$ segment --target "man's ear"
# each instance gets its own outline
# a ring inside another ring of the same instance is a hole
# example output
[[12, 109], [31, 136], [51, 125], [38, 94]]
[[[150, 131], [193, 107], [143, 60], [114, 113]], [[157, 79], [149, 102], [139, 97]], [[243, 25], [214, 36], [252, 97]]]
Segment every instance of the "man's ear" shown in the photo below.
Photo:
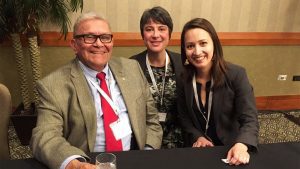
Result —
[[78, 50], [78, 46], [75, 40], [76, 39], [72, 39], [70, 42], [70, 46], [77, 55]]

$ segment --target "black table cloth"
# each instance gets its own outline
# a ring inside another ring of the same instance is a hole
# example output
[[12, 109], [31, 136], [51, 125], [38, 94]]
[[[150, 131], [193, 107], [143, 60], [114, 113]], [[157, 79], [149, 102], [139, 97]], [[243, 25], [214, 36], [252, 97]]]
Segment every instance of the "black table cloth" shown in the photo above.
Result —
[[[246, 165], [236, 166], [231, 166], [222, 162], [221, 159], [226, 158], [226, 154], [229, 149], [227, 146], [220, 146], [208, 148], [186, 148], [162, 150], [131, 151], [114, 153], [117, 157], [117, 168], [120, 169], [228, 169], [268, 169], [300, 169], [300, 142], [292, 142], [288, 143], [265, 144], [259, 145], [259, 149], [258, 153], [251, 153], [250, 163]], [[46, 169], [48, 168], [33, 158], [29, 159], [17, 160], [0, 160], [0, 169]], [[98, 153], [92, 153], [90, 155], [94, 163], [94, 158]]]

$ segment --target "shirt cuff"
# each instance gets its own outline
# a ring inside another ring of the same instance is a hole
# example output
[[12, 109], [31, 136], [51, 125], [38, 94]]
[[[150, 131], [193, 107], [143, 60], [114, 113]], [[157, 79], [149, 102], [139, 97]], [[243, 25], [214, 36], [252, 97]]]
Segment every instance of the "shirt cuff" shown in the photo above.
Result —
[[155, 149], [151, 146], [146, 144], [144, 148], [144, 150], [153, 150]]

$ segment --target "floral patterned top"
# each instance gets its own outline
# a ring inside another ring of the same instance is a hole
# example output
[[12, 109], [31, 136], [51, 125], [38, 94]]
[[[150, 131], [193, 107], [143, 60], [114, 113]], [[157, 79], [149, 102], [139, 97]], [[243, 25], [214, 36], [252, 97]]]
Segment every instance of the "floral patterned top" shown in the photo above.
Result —
[[[174, 69], [171, 62], [168, 64], [167, 73], [165, 79], [165, 86], [163, 83], [163, 79], [165, 75], [165, 66], [161, 67], [157, 67], [151, 66], [157, 86], [159, 93], [156, 90], [151, 80], [150, 75], [148, 70], [146, 70], [145, 75], [150, 86], [150, 90], [154, 99], [157, 108], [159, 112], [163, 112], [167, 113], [165, 122], [161, 122], [163, 130], [163, 136], [162, 147], [163, 149], [172, 148], [176, 148], [183, 147], [183, 142], [182, 133], [177, 117], [177, 104], [176, 100], [177, 96], [176, 91], [176, 78]], [[164, 86], [163, 101], [162, 105], [160, 104], [162, 88]]]

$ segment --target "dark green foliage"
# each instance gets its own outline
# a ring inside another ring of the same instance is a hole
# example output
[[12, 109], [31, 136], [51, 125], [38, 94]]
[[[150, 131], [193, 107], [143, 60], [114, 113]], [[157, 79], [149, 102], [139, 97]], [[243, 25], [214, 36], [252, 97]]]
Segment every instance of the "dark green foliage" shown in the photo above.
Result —
[[25, 30], [25, 26], [26, 24], [24, 23], [23, 14], [24, 5], [22, 4], [21, 0], [0, 0], [0, 41], [8, 37], [10, 33], [20, 33], [24, 31]]
[[63, 35], [65, 39], [70, 27], [70, 21], [68, 15], [69, 12], [74, 12], [78, 10], [82, 11], [83, 7], [83, 0], [0, 0], [0, 41], [8, 37], [10, 33], [25, 33], [29, 36], [36, 36], [39, 32], [39, 25], [43, 22], [49, 22], [60, 27], [62, 35]]

